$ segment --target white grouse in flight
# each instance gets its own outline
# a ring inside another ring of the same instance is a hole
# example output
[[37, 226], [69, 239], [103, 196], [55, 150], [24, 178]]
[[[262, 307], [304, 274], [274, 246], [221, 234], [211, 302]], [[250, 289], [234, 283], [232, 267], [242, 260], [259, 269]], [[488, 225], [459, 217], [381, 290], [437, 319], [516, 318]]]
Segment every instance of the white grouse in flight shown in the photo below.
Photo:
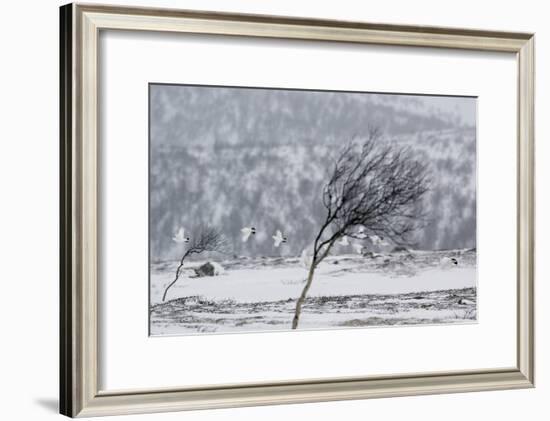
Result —
[[245, 227], [241, 229], [242, 237], [242, 241], [245, 242], [247, 241], [250, 236], [251, 235], [255, 235], [256, 233], [256, 229], [253, 227]]
[[185, 237], [185, 231], [183, 227], [180, 227], [175, 234], [173, 238], [172, 238], [174, 242], [179, 243], [187, 243], [190, 241], [189, 237]]
[[353, 243], [352, 246], [354, 250], [357, 254], [362, 254], [363, 249], [363, 245], [359, 243]]
[[390, 243], [382, 237], [381, 237], [377, 235], [371, 235], [373, 236], [369, 236], [369, 238], [374, 246], [377, 247], [386, 247], [390, 246]]
[[285, 236], [283, 236], [282, 232], [279, 230], [277, 230], [275, 235], [271, 236], [274, 240], [274, 247], [278, 248], [279, 247], [281, 243], [286, 243], [287, 241], [287, 237]]
[[339, 245], [344, 246], [348, 246], [350, 244], [347, 236], [343, 236], [341, 240], [338, 243]]
[[367, 236], [365, 228], [362, 225], [354, 236], [359, 239], [363, 239], [367, 238]]

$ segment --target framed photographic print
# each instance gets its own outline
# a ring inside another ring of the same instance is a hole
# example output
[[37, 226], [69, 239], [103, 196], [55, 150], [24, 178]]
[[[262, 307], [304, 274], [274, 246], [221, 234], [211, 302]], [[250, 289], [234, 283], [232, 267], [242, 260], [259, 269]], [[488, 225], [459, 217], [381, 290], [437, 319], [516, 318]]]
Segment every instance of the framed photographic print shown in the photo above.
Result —
[[206, 12], [71, 4], [61, 7], [61, 413], [73, 417], [533, 387], [534, 383], [533, 329], [534, 165], [534, 38], [532, 34], [376, 24]]

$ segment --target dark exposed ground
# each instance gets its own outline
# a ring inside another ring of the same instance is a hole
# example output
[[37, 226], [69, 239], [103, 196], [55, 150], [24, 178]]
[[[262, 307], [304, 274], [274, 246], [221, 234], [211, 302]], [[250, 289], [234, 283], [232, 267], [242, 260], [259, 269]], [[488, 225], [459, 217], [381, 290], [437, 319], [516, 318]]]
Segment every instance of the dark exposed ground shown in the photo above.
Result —
[[[463, 289], [383, 295], [359, 295], [320, 297], [307, 297], [303, 310], [303, 319], [312, 318], [319, 318], [331, 320], [330, 327], [353, 327], [450, 323], [457, 323], [476, 320], [476, 288], [465, 288]], [[225, 330], [247, 326], [252, 329], [254, 325], [262, 326], [261, 330], [272, 329], [288, 329], [294, 313], [295, 299], [277, 301], [244, 303], [231, 300], [210, 301], [196, 296], [177, 298], [151, 307], [151, 327], [153, 331], [166, 329], [189, 332], [214, 332], [222, 325]]]

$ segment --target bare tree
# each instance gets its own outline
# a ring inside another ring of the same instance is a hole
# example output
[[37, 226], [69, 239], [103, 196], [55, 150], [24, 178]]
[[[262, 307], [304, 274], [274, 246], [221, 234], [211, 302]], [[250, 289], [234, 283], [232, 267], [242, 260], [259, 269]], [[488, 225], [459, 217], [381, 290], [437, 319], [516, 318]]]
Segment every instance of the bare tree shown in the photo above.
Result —
[[227, 244], [225, 238], [221, 232], [217, 229], [207, 225], [205, 225], [200, 227], [193, 232], [189, 243], [186, 250], [181, 259], [179, 265], [176, 270], [175, 278], [165, 289], [162, 300], [164, 303], [168, 290], [178, 281], [185, 259], [194, 254], [200, 254], [206, 252], [224, 252]]
[[357, 228], [362, 227], [369, 234], [388, 238], [397, 244], [407, 244], [407, 236], [420, 226], [423, 216], [419, 209], [422, 198], [429, 188], [430, 183], [427, 166], [415, 159], [409, 148], [401, 148], [379, 142], [381, 135], [378, 129], [371, 129], [366, 139], [361, 142], [353, 141], [343, 148], [333, 167], [322, 193], [322, 201], [326, 211], [326, 216], [314, 241], [306, 283], [297, 301], [291, 329], [297, 329], [303, 303], [311, 286], [316, 268], [327, 256], [338, 239], [344, 236], [357, 239]]

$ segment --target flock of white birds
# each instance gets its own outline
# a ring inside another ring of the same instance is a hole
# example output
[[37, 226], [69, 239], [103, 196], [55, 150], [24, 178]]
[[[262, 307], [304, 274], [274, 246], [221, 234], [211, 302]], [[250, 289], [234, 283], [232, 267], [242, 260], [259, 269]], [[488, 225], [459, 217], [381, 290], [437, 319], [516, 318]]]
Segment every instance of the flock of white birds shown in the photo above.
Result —
[[[353, 239], [362, 240], [370, 240], [372, 246], [379, 249], [391, 246], [389, 242], [382, 237], [377, 235], [368, 235], [364, 227], [360, 227], [352, 236]], [[345, 247], [351, 246], [354, 251], [358, 254], [362, 254], [365, 250], [365, 245], [357, 241], [350, 241], [350, 236], [344, 236], [336, 243], [340, 246]], [[300, 262], [306, 269], [310, 268], [312, 261], [312, 247], [303, 250], [300, 257]], [[184, 227], [178, 227], [172, 239], [177, 243], [189, 243], [190, 239], [185, 233]], [[257, 231], [255, 227], [251, 226], [249, 227], [243, 227], [241, 230], [242, 237], [241, 238], [243, 242], [247, 242], [252, 237], [256, 235]], [[272, 237], [274, 242], [273, 245], [277, 249], [280, 245], [288, 242], [288, 238], [278, 229]], [[445, 257], [440, 262], [440, 268], [450, 269], [458, 266], [458, 260], [453, 257]]]
[[[358, 231], [353, 236], [353, 237], [361, 240], [368, 239], [372, 242], [373, 246], [380, 247], [391, 246], [384, 238], [376, 235], [367, 235], [364, 227], [360, 227]], [[348, 236], [343, 236], [337, 244], [346, 247], [351, 245], [354, 250], [360, 255], [363, 251], [364, 246], [358, 242], [350, 242]], [[185, 230], [183, 227], [179, 227], [176, 232], [172, 240], [177, 243], [188, 243], [191, 239], [187, 236], [185, 236]], [[288, 242], [288, 238], [278, 229], [272, 237], [274, 242], [273, 245], [277, 249], [280, 245]], [[257, 232], [256, 227], [250, 226], [252, 227], [243, 227], [241, 230], [242, 237], [241, 238], [243, 242], [247, 242], [251, 236], [254, 236]]]

